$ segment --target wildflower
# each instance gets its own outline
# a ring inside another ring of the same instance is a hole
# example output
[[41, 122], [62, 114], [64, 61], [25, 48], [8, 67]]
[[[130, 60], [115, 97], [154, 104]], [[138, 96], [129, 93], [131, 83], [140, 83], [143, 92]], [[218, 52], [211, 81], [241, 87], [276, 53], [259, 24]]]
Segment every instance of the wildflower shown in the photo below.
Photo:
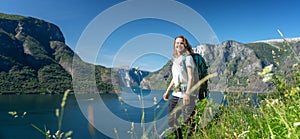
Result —
[[294, 64], [291, 66], [294, 68], [298, 67], [298, 63]]
[[275, 51], [273, 49], [272, 51], [272, 55], [276, 55]]
[[23, 118], [27, 113], [28, 112], [23, 112]]
[[273, 64], [270, 65], [265, 67], [262, 72], [258, 72], [258, 76], [259, 75], [263, 77], [263, 81], [262, 79], [263, 82], [267, 82], [271, 80], [273, 76], [273, 73], [269, 73], [272, 71], [273, 65]]
[[122, 106], [124, 103], [123, 99], [121, 99], [123, 98], [119, 96], [118, 99], [120, 102]]
[[58, 137], [60, 133], [60, 131], [58, 129], [55, 134], [56, 137]]
[[115, 135], [116, 134], [118, 133], [116, 128], [114, 128]]
[[153, 97], [154, 105], [158, 104], [157, 103], [157, 100], [155, 96], [154, 99]]
[[59, 109], [56, 109], [56, 116], [59, 117]]
[[300, 88], [298, 87], [293, 87], [291, 90], [291, 95], [293, 95], [297, 93], [298, 92], [300, 92]]
[[65, 137], [70, 137], [72, 135], [73, 131], [68, 131], [65, 135]]
[[295, 127], [300, 126], [300, 122], [297, 122], [293, 124]]
[[263, 69], [263, 73], [268, 73], [272, 71], [273, 65], [272, 63], [271, 65], [267, 66]]
[[287, 136], [287, 138], [290, 138], [291, 137], [291, 133], [290, 132]]
[[140, 71], [138, 66], [136, 66], [135, 69], [135, 74], [138, 75], [139, 75], [139, 72], [141, 75], [141, 71]]
[[267, 82], [271, 80], [273, 76], [273, 74], [271, 73], [267, 74], [266, 74], [262, 80], [263, 82]]
[[134, 131], [134, 122], [132, 122], [131, 125], [131, 131]]
[[7, 113], [11, 115], [14, 116], [18, 113], [15, 111], [11, 111]]
[[137, 65], [135, 68], [136, 71], [139, 71], [139, 67]]
[[279, 99], [270, 99], [272, 100], [271, 104], [273, 105], [279, 102]]

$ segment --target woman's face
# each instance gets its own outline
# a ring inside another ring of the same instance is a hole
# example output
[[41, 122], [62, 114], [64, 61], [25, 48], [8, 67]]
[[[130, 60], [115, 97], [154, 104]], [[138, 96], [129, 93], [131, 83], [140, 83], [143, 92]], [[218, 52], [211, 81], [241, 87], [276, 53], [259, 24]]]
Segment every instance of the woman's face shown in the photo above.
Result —
[[176, 38], [175, 41], [175, 50], [180, 54], [182, 54], [185, 50], [184, 44], [184, 40], [181, 38]]

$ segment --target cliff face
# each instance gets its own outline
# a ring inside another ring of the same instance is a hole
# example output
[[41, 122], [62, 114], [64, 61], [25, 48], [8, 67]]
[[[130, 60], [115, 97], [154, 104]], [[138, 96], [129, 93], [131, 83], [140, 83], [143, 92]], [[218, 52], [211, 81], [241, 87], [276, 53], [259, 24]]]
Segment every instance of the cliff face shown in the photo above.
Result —
[[143, 89], [150, 89], [150, 87], [148, 86], [143, 82], [144, 78], [145, 77], [149, 75], [149, 72], [145, 71], [136, 70], [135, 68], [116, 68], [115, 67], [114, 72], [116, 72], [118, 76], [118, 86], [127, 87], [137, 87], [142, 86]]
[[65, 40], [63, 35], [59, 28], [55, 25], [51, 23], [38, 19], [30, 17], [27, 17], [15, 15], [11, 15], [0, 13], [0, 28], [6, 32], [12, 34], [16, 34], [20, 31], [25, 34], [34, 38], [35, 38], [44, 45], [48, 44], [51, 41], [59, 41], [65, 43]]
[[262, 84], [259, 79], [257, 81], [256, 72], [262, 70], [262, 66], [260, 60], [256, 55], [254, 51], [248, 47], [247, 48], [244, 44], [233, 41], [226, 41], [222, 43], [215, 45], [202, 45], [197, 47], [203, 47], [205, 51], [204, 52], [204, 56], [209, 66], [208, 73], [218, 73], [218, 77], [210, 79], [210, 90], [219, 91], [231, 90], [234, 91], [264, 91], [267, 89], [267, 85], [256, 88], [258, 84]]

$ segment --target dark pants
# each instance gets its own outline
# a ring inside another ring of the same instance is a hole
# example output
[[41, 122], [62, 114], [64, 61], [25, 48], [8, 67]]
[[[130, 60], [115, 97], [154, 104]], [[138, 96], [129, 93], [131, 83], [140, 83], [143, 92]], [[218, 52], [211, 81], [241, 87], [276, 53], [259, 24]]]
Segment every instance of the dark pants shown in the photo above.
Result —
[[174, 128], [174, 132], [176, 136], [176, 138], [181, 139], [182, 137], [182, 132], [180, 126], [178, 122], [178, 117], [179, 119], [180, 114], [183, 114], [183, 116], [185, 124], [187, 124], [191, 123], [192, 117], [194, 115], [195, 111], [195, 103], [196, 97], [192, 96], [190, 96], [190, 103], [187, 105], [183, 105], [183, 103], [182, 98], [176, 97], [174, 96], [173, 95], [169, 104], [168, 117], [168, 124], [169, 126]]

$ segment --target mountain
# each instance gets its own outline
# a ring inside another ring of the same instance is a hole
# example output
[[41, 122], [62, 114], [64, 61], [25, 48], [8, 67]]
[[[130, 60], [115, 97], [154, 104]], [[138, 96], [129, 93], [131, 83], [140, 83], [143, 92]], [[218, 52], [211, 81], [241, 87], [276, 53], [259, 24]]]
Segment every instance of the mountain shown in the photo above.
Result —
[[[135, 87], [140, 86], [140, 85], [145, 77], [149, 75], [150, 72], [146, 71], [140, 71], [134, 68], [127, 67], [124, 67], [120, 68], [114, 68], [113, 71], [115, 71], [117, 73], [118, 77], [118, 85], [124, 87]], [[147, 88], [146, 86], [145, 90]], [[144, 84], [143, 86], [145, 86]]]
[[[257, 75], [257, 72], [262, 70], [266, 66], [272, 64], [280, 64], [275, 68], [279, 70], [286, 71], [291, 67], [290, 63], [297, 63], [294, 57], [295, 55], [300, 56], [300, 39], [296, 38], [297, 39], [286, 39], [291, 45], [290, 49], [282, 40], [263, 41], [245, 44], [238, 42], [232, 40], [226, 41], [220, 44], [203, 44], [194, 48], [195, 52], [202, 54], [208, 65], [209, 66], [208, 71], [210, 73], [217, 73], [218, 76], [209, 80], [209, 88], [211, 91], [215, 91], [252, 92], [267, 92], [273, 85], [262, 82], [262, 78]], [[167, 88], [167, 86], [171, 79], [171, 67], [172, 63], [170, 60], [163, 68], [151, 74], [144, 79], [149, 82], [152, 89], [156, 89], [163, 90]], [[292, 49], [296, 53], [293, 57]]]
[[102, 66], [96, 66], [82, 61], [65, 43], [65, 39], [59, 27], [51, 23], [38, 19], [16, 15], [11, 15], [0, 13], [0, 93], [62, 93], [68, 89], [72, 89], [72, 75], [79, 69], [73, 69], [72, 64], [73, 60], [84, 67], [95, 67], [95, 69], [97, 88], [101, 92], [109, 92], [112, 90], [113, 86], [111, 82], [111, 69], [108, 69]]
[[[0, 94], [11, 93], [62, 93], [68, 89], [76, 90], [80, 93], [93, 93], [97, 92], [106, 93], [110, 93], [121, 92], [121, 87], [136, 87], [140, 86], [144, 89], [154, 89], [165, 90], [172, 77], [171, 72], [172, 61], [170, 61], [161, 69], [155, 72], [139, 71], [134, 68], [109, 68], [99, 65], [95, 65], [82, 61], [65, 43], [65, 39], [59, 27], [46, 21], [34, 18], [0, 13]], [[245, 91], [264, 92], [270, 89], [272, 84], [263, 83], [256, 73], [269, 64], [280, 65], [275, 68], [285, 70], [291, 68], [289, 64], [297, 62], [293, 57], [300, 54], [300, 42], [298, 38], [295, 39], [285, 39], [291, 43], [291, 47], [281, 40], [269, 40], [245, 44], [232, 40], [226, 41], [220, 44], [203, 44], [195, 48], [197, 52], [202, 54], [206, 60], [209, 67], [209, 73], [218, 73], [218, 76], [209, 80], [209, 89], [212, 91]]]

